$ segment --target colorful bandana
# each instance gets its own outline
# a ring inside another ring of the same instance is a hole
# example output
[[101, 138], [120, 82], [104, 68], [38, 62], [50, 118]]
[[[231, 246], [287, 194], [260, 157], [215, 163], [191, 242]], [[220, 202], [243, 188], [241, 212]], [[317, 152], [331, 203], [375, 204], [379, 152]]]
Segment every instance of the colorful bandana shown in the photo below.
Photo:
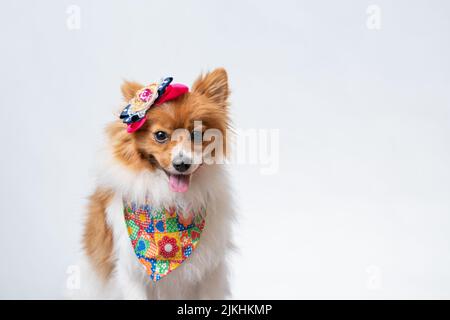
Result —
[[178, 267], [190, 256], [197, 246], [205, 224], [206, 209], [204, 207], [197, 212], [189, 210], [188, 218], [184, 218], [182, 214], [178, 214], [177, 209], [154, 208], [147, 204], [138, 206], [133, 202], [124, 201], [124, 212], [125, 220], [132, 246], [141, 264], [143, 265], [151, 280], [156, 282]]
[[127, 126], [127, 132], [131, 133], [136, 131], [145, 123], [147, 111], [154, 105], [159, 105], [165, 102], [176, 98], [188, 92], [189, 88], [187, 86], [180, 84], [171, 84], [173, 77], [167, 77], [158, 82], [155, 82], [137, 91], [135, 95], [128, 103], [119, 116]]

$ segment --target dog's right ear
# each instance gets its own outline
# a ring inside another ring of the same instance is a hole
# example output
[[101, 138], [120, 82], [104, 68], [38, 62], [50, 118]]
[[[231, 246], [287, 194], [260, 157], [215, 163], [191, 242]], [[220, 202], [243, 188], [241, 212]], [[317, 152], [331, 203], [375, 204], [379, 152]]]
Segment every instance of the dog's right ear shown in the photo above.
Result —
[[128, 81], [125, 80], [121, 87], [121, 89], [124, 99], [127, 101], [133, 98], [138, 90], [142, 88], [144, 86], [136, 82], [132, 82]]
[[206, 96], [212, 101], [221, 107], [227, 107], [227, 100], [229, 95], [228, 80], [227, 71], [223, 68], [218, 68], [204, 75], [200, 75], [194, 83], [191, 90]]

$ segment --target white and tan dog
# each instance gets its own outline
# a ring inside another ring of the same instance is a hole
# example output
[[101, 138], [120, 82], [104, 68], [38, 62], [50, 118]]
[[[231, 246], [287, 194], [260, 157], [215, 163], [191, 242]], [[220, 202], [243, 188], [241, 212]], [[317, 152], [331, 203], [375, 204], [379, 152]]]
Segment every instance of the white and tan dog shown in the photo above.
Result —
[[[223, 148], [226, 144], [226, 132], [229, 126], [228, 107], [227, 101], [229, 93], [227, 75], [225, 69], [217, 69], [198, 78], [188, 93], [150, 109], [147, 114], [148, 121], [136, 132], [127, 133], [125, 124], [118, 120], [107, 127], [108, 143], [101, 161], [97, 187], [90, 198], [83, 239], [84, 257], [81, 272], [81, 290], [77, 291], [77, 298], [172, 299], [221, 299], [230, 296], [230, 291], [227, 276], [226, 256], [232, 246], [230, 231], [234, 214], [227, 174], [223, 165], [215, 163], [202, 165], [192, 161], [193, 142], [188, 139], [170, 139], [176, 129], [183, 129], [191, 134], [194, 130], [194, 122], [200, 121], [202, 133], [209, 129], [219, 130], [223, 135]], [[137, 258], [130, 241], [124, 218], [123, 198], [132, 199], [137, 202], [149, 201], [155, 206], [199, 207], [203, 206], [207, 208], [206, 223], [197, 248], [178, 268], [157, 282], [152, 282]], [[126, 101], [130, 100], [142, 86], [136, 83], [126, 82], [121, 88]], [[203, 141], [202, 146], [208, 146], [209, 141]]]

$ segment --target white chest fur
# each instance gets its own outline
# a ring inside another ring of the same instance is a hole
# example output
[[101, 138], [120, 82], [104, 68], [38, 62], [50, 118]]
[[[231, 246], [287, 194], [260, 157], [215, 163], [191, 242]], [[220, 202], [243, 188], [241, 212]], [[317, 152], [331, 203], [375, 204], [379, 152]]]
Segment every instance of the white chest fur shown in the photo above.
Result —
[[[225, 257], [231, 246], [231, 226], [233, 218], [233, 212], [227, 178], [224, 168], [218, 165], [201, 167], [194, 175], [189, 189], [186, 193], [179, 194], [169, 191], [167, 178], [162, 171], [134, 173], [123, 168], [118, 164], [110, 162], [104, 169], [100, 176], [99, 184], [114, 191], [114, 197], [107, 209], [107, 222], [113, 231], [113, 240], [115, 269], [110, 280], [111, 288], [124, 298], [138, 299], [151, 298], [225, 298], [228, 294], [227, 273], [225, 263]], [[205, 206], [207, 210], [206, 222], [202, 237], [196, 250], [180, 267], [156, 283], [151, 282], [142, 266], [137, 259], [130, 242], [124, 220], [122, 199], [125, 197], [138, 203], [146, 199], [156, 206]]]

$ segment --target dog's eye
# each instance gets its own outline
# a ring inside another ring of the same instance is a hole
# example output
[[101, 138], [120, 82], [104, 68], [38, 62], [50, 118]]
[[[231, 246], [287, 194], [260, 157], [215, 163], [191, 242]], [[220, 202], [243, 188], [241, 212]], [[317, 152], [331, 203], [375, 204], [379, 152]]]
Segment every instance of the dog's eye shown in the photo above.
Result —
[[157, 131], [159, 132], [154, 133], [155, 140], [160, 143], [163, 143], [167, 141], [168, 139], [168, 135], [167, 133], [162, 131]]
[[195, 130], [191, 132], [191, 140], [195, 143], [201, 143], [202, 141], [203, 132], [198, 130]]

